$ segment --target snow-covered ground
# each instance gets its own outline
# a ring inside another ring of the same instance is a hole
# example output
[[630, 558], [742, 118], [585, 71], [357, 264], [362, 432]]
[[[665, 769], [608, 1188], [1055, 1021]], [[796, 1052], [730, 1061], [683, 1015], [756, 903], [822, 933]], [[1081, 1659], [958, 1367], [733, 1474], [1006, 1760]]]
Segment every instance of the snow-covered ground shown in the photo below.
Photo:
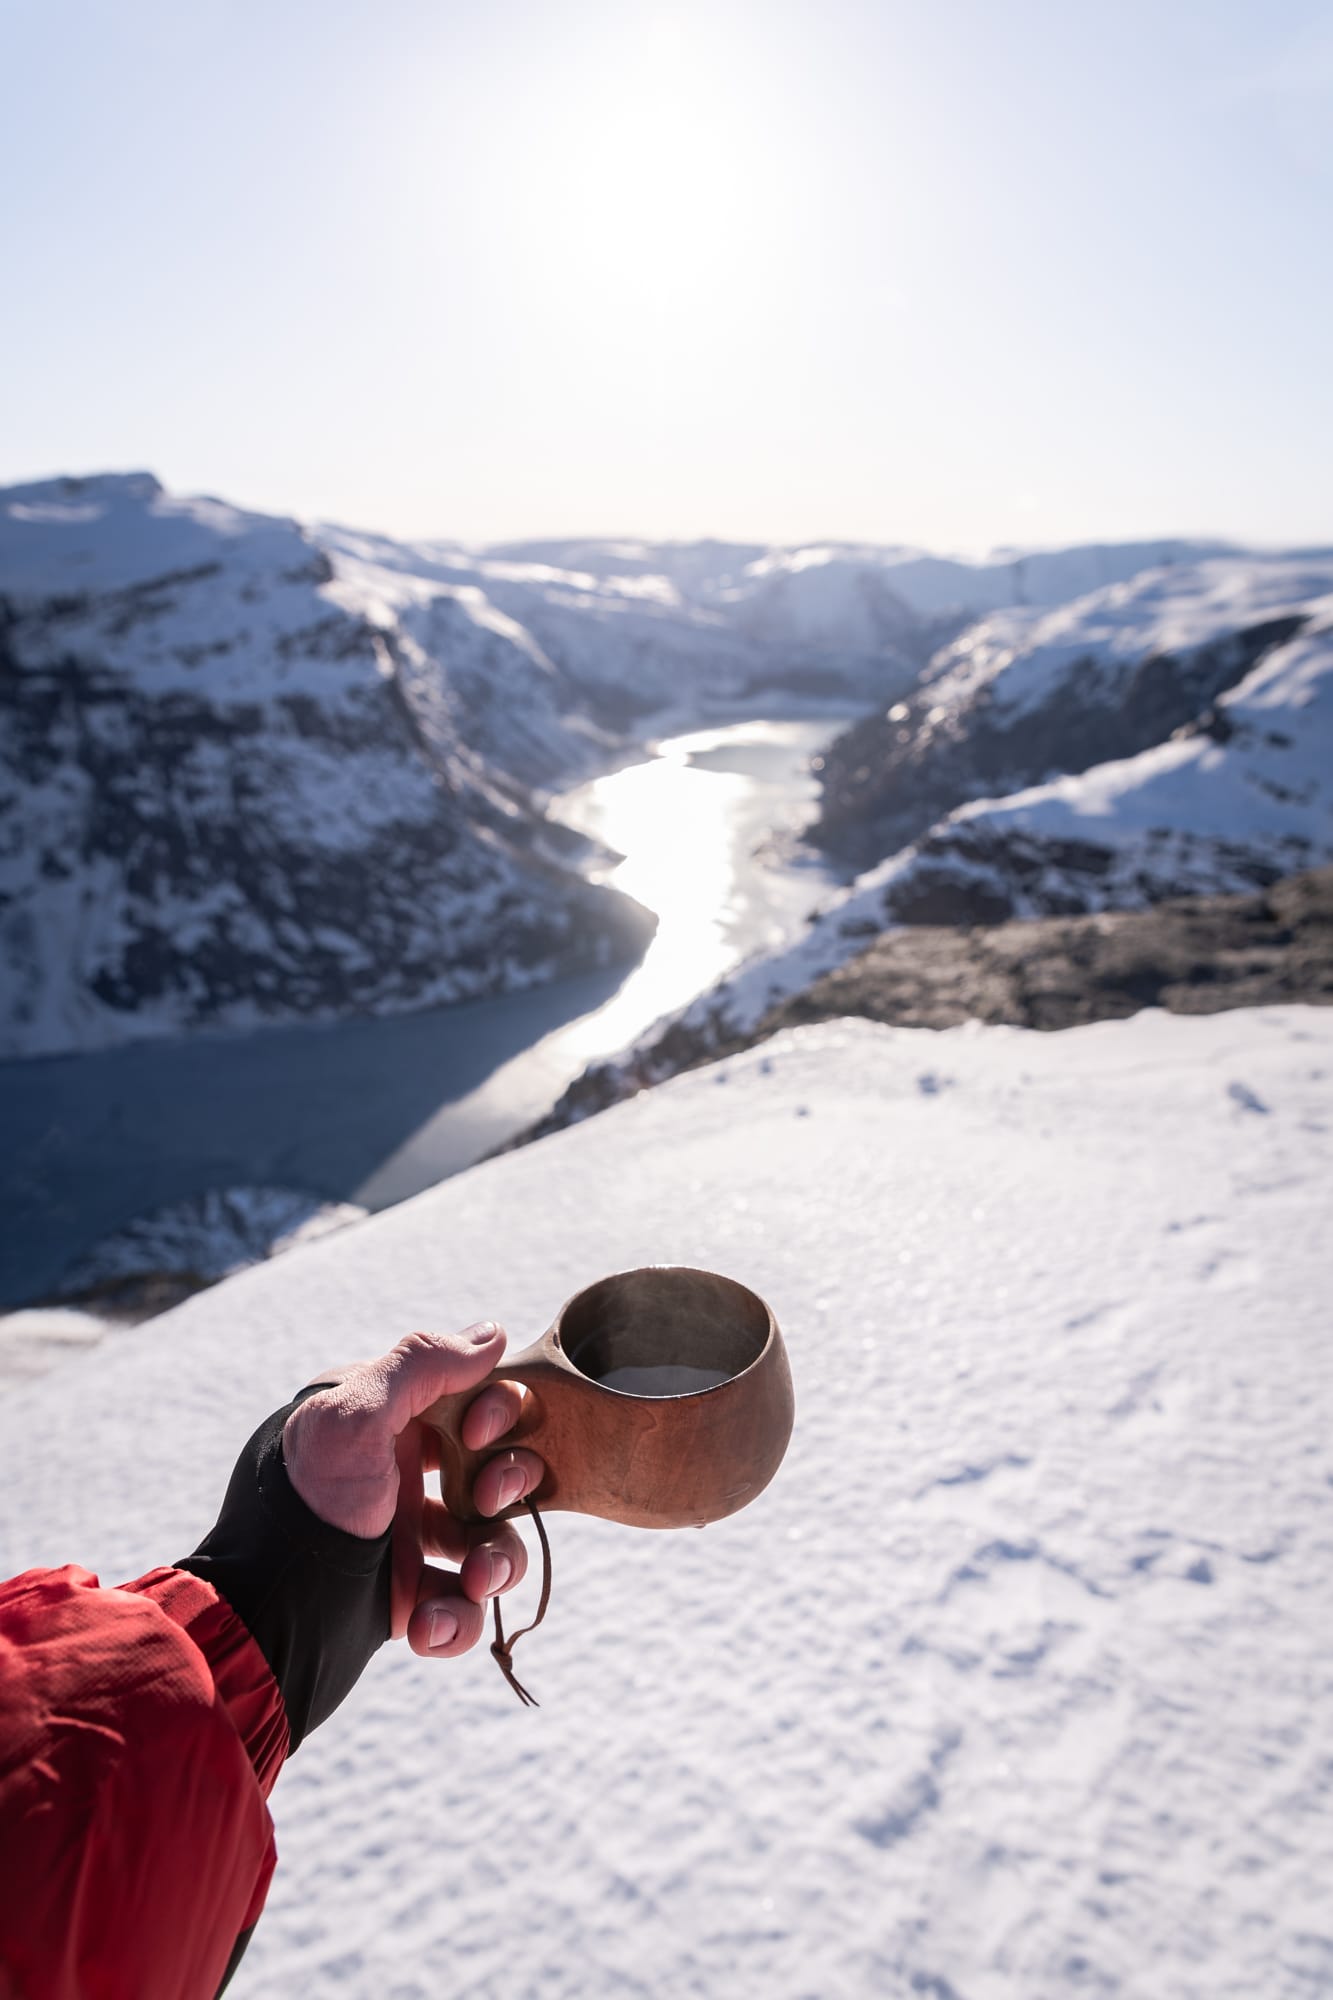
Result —
[[111, 1331], [110, 1323], [100, 1315], [79, 1309], [55, 1306], [37, 1306], [0, 1315], [0, 1384], [45, 1374], [58, 1360], [72, 1358], [91, 1349]]
[[1152, 1013], [1053, 1036], [986, 1028], [933, 1034], [845, 1022], [797, 1030], [722, 1066], [692, 1073], [546, 1142], [481, 1166], [363, 1225], [252, 1271], [4, 1398], [0, 1556], [9, 1567], [79, 1559], [115, 1579], [184, 1551], [212, 1519], [232, 1457], [253, 1423], [321, 1365], [378, 1350], [409, 1328], [501, 1316], [517, 1343], [540, 1331], [563, 1298], [603, 1271], [664, 1259], [729, 1271], [771, 1299], [793, 1358], [799, 1416], [786, 1466], [754, 1507], [703, 1534], [656, 1535], [555, 1515], [553, 1608], [522, 1663], [543, 1707], [522, 1712], [482, 1651], [449, 1668], [382, 1653], [345, 1709], [300, 1752], [275, 1793], [281, 1862], [270, 1904], [234, 1990], [239, 1999], [328, 1993], [374, 2000], [687, 2000], [1058, 2000], [1085, 1993], [1139, 2000], [1305, 2000], [1333, 1985], [1333, 1353], [1328, 1344], [1331, 1014], [1294, 1008], [1186, 1019]]

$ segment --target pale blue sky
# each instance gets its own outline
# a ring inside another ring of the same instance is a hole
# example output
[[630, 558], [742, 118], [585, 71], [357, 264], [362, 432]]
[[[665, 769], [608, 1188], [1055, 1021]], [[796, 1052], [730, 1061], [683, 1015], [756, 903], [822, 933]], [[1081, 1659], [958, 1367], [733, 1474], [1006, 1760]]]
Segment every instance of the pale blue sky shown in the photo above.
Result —
[[1275, 543], [1333, 536], [1333, 0], [688, 0], [682, 5], [536, 0], [0, 0], [0, 482], [54, 471], [150, 466], [172, 486], [393, 531], [479, 539], [561, 533], [898, 540], [955, 548], [1190, 531]]

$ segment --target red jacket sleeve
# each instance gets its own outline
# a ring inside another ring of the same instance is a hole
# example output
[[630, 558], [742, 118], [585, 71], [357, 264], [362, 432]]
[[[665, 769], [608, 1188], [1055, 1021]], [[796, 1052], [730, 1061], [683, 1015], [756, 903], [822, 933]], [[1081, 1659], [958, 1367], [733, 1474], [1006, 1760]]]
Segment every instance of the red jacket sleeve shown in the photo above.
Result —
[[70, 1566], [29, 1572], [0, 1586], [0, 1990], [1, 2000], [213, 2000], [237, 1939], [261, 1913], [277, 1854], [266, 1799], [287, 1752], [287, 1721], [274, 1677], [246, 1627], [209, 1583], [179, 1571], [163, 1568], [118, 1589], [103, 1589], [88, 1571]]

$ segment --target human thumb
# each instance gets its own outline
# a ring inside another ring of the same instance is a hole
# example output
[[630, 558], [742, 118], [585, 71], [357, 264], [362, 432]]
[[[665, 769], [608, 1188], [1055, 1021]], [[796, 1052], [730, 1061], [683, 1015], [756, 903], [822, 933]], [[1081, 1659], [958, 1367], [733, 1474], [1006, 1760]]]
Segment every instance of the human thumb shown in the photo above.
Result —
[[494, 1321], [481, 1321], [455, 1334], [414, 1332], [404, 1337], [377, 1366], [383, 1369], [386, 1417], [395, 1435], [440, 1397], [479, 1387], [494, 1368], [505, 1348], [506, 1335]]

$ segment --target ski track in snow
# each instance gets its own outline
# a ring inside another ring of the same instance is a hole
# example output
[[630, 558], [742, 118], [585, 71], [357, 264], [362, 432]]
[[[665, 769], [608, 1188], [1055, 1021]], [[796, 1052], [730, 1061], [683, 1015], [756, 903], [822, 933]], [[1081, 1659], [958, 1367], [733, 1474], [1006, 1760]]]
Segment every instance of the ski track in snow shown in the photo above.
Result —
[[932, 1034], [847, 1021], [801, 1029], [442, 1185], [373, 1221], [251, 1272], [5, 1396], [0, 1415], [7, 1472], [0, 1551], [11, 1567], [83, 1560], [111, 1581], [183, 1552], [211, 1521], [235, 1452], [255, 1422], [323, 1364], [376, 1351], [410, 1328], [498, 1316], [525, 1343], [569, 1294], [602, 1272], [653, 1260], [706, 1264], [750, 1282], [774, 1304], [792, 1355], [799, 1416], [787, 1464], [755, 1506], [703, 1534], [656, 1535], [555, 1515], [553, 1607], [522, 1662], [543, 1707], [521, 1712], [483, 1651], [443, 1668], [390, 1648], [280, 1780], [274, 1801], [281, 1859], [269, 1906], [233, 1991], [242, 2000], [327, 1992], [376, 2000], [612, 2000], [774, 1996], [776, 2000], [1033, 2000], [1094, 1993], [1144, 2000], [1287, 2000], [1333, 1990], [1333, 1364], [1327, 1339], [1330, 1014], [1288, 1008], [1187, 1019], [1152, 1013], [1048, 1037], [1000, 1028]]

